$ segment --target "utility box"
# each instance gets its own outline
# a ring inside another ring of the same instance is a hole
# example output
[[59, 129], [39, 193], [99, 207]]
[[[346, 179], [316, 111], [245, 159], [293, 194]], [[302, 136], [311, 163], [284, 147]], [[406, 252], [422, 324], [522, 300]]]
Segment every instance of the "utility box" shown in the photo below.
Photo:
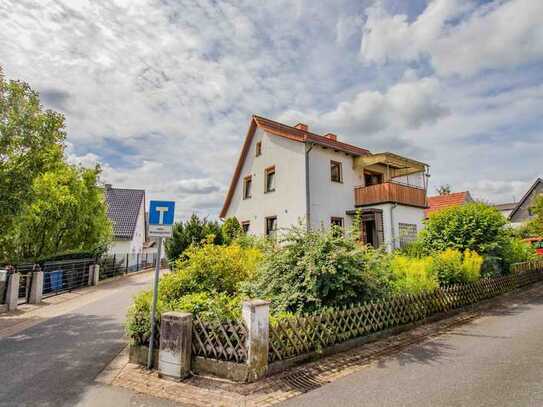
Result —
[[6, 299], [7, 284], [8, 278], [8, 271], [3, 269], [0, 269], [0, 304], [4, 304]]

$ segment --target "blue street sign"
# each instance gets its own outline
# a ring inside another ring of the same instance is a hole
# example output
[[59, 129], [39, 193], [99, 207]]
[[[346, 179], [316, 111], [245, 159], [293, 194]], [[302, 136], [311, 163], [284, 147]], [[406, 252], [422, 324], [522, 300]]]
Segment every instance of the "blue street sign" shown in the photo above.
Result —
[[174, 222], [175, 202], [171, 201], [150, 201], [149, 218], [149, 225], [172, 225]]

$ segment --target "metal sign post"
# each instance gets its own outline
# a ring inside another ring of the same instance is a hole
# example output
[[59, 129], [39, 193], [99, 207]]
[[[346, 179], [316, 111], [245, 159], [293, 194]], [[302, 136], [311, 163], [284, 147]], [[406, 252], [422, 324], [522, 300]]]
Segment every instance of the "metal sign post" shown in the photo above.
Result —
[[162, 245], [162, 237], [158, 237], [158, 255], [156, 263], [155, 272], [153, 282], [153, 296], [151, 312], [151, 334], [150, 338], [147, 364], [147, 368], [152, 369], [154, 346], [154, 340], [156, 333], [156, 307], [158, 295], [158, 290], [160, 274], [161, 253]]
[[164, 237], [170, 237], [172, 233], [172, 227], [174, 218], [175, 202], [165, 201], [151, 201], [149, 213], [149, 236], [158, 237], [157, 259], [153, 284], [153, 297], [151, 311], [151, 334], [149, 342], [149, 347], [147, 363], [147, 368], [151, 370], [153, 363], [154, 341], [156, 334], [156, 306], [158, 298], [158, 292], [160, 273], [160, 269], [162, 246], [162, 241]]

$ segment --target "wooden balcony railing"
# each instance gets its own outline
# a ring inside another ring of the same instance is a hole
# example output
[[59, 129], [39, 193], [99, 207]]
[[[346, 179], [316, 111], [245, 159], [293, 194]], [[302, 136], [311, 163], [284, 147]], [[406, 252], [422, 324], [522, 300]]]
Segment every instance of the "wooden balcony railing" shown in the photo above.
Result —
[[354, 189], [355, 197], [355, 206], [364, 206], [385, 203], [395, 203], [418, 207], [427, 207], [427, 202], [426, 189], [389, 182], [384, 183], [365, 187], [357, 187]]

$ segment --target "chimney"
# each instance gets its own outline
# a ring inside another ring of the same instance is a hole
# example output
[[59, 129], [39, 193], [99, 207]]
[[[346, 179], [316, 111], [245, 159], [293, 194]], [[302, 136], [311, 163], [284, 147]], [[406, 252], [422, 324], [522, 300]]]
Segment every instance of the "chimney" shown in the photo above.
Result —
[[328, 133], [323, 137], [325, 137], [331, 140], [336, 141], [337, 141], [337, 135], [332, 133]]
[[303, 123], [299, 123], [294, 126], [297, 129], [304, 131], [308, 131], [308, 125]]

